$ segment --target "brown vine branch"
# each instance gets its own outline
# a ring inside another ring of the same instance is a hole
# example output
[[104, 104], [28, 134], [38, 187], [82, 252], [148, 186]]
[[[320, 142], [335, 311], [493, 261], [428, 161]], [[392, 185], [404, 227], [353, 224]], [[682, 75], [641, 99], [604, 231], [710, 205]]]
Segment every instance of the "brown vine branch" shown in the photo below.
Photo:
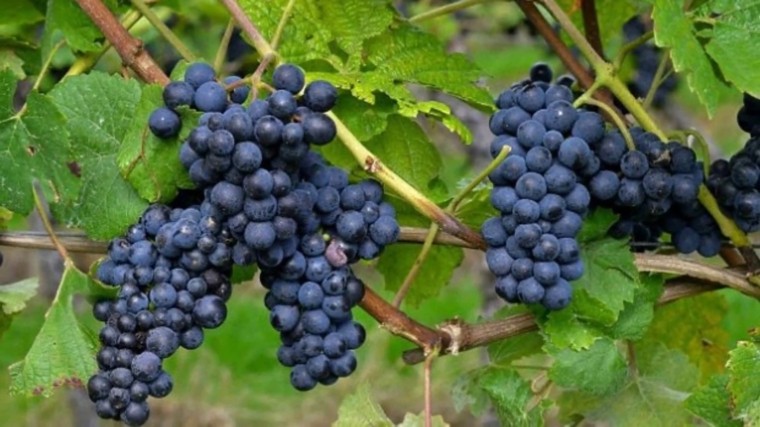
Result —
[[596, 5], [596, 0], [581, 0], [581, 8], [586, 38], [594, 49], [600, 56], [604, 57], [602, 42], [600, 35], [599, 25], [597, 16]]
[[274, 51], [271, 46], [261, 34], [260, 32], [248, 17], [237, 2], [236, 0], [221, 0], [221, 1], [244, 32], [251, 40], [256, 50], [262, 57], [274, 53]]
[[76, 0], [79, 6], [98, 27], [106, 38], [113, 46], [118, 53], [125, 65], [131, 69], [144, 81], [164, 85], [171, 81], [145, 49], [141, 41], [131, 36], [109, 9], [99, 0]]
[[[446, 347], [442, 347], [439, 356], [450, 354], [456, 354], [460, 352], [488, 345], [498, 341], [520, 335], [537, 330], [538, 326], [532, 314], [526, 313], [497, 320], [476, 324], [467, 324], [457, 320], [446, 323], [439, 328], [451, 336], [451, 344]], [[679, 279], [672, 279], [667, 285], [657, 304], [662, 305], [681, 299], [716, 290], [723, 287], [707, 281], [698, 279], [683, 280]], [[402, 356], [404, 362], [411, 365], [425, 362], [425, 352], [420, 348], [415, 348], [404, 352]]]

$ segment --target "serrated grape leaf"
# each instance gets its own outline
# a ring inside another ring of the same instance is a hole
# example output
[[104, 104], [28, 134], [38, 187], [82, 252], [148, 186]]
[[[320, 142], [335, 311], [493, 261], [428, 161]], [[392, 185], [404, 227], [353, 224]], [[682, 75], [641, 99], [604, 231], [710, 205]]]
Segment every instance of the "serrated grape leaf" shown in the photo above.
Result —
[[696, 296], [685, 300], [680, 300], [658, 308], [655, 312], [655, 317], [639, 346], [644, 352], [661, 341], [670, 348], [679, 350], [688, 356], [692, 364], [698, 367], [702, 378], [706, 378], [716, 373], [722, 372], [727, 359], [727, 349], [728, 334], [724, 329], [721, 323], [723, 315], [728, 308], [724, 296], [717, 294], [711, 293]]
[[606, 335], [615, 339], [638, 340], [643, 337], [654, 317], [654, 307], [656, 303], [663, 291], [664, 278], [660, 275], [641, 273], [641, 286], [636, 288], [633, 301], [625, 303], [625, 307], [614, 324], [608, 327], [602, 328]]
[[20, 80], [24, 79], [27, 76], [23, 68], [24, 61], [20, 58], [17, 55], [13, 50], [0, 48], [0, 70], [9, 70], [13, 73], [14, 77]]
[[527, 426], [544, 426], [543, 412], [549, 405], [549, 401], [543, 400], [538, 404], [529, 408], [529, 404], [534, 397], [528, 382], [522, 379], [514, 369], [504, 367], [490, 366], [467, 373], [457, 381], [452, 392], [457, 411], [468, 405], [472, 413], [477, 416], [483, 414], [490, 406], [494, 408], [501, 425], [518, 427]]
[[733, 413], [735, 417], [740, 418], [753, 425], [749, 420], [760, 421], [760, 379], [757, 374], [760, 370], [760, 345], [752, 342], [740, 341], [735, 349], [730, 351], [730, 357], [727, 364], [729, 378], [727, 387], [731, 394], [731, 400], [733, 407]]
[[[596, 10], [600, 36], [602, 41], [614, 40], [619, 37], [624, 23], [634, 16], [642, 12], [642, 2], [634, 0], [596, 0]], [[585, 28], [583, 22], [581, 6], [579, 0], [561, 0], [557, 2], [570, 17], [577, 28], [583, 32]]]
[[[284, 28], [281, 37], [281, 42], [278, 51], [287, 61], [300, 63], [315, 59], [325, 59], [334, 64], [340, 64], [340, 60], [330, 51], [329, 44], [332, 39], [328, 23], [322, 21], [317, 0], [302, 0], [295, 2], [290, 18]], [[265, 39], [271, 40], [283, 13], [288, 0], [272, 0], [264, 2], [256, 0], [239, 0], [239, 4], [246, 14], [258, 27]]]
[[44, 13], [38, 9], [34, 2], [27, 0], [14, 0], [12, 4], [8, 4], [3, 9], [3, 13], [0, 17], [0, 25], [10, 25], [17, 26], [39, 22], [44, 19]]
[[573, 309], [579, 317], [588, 319], [603, 325], [610, 325], [616, 321], [626, 302], [633, 301], [635, 290], [639, 285], [639, 275], [627, 242], [610, 238], [606, 238], [582, 244], [581, 254], [585, 267], [585, 274], [579, 279], [573, 282]]
[[346, 93], [341, 93], [335, 106], [332, 110], [352, 132], [360, 141], [366, 141], [380, 134], [387, 129], [387, 125], [388, 117], [397, 111], [395, 103], [389, 98], [383, 95], [378, 95], [375, 99], [374, 104], [370, 104], [362, 100], [356, 98]]
[[134, 112], [132, 121], [120, 146], [117, 162], [122, 174], [143, 199], [153, 202], [167, 202], [172, 200], [180, 188], [193, 188], [193, 184], [179, 159], [179, 148], [186, 137], [197, 123], [199, 112], [185, 108], [179, 109], [183, 125], [180, 133], [177, 137], [166, 139], [157, 138], [149, 129], [148, 122], [150, 115], [155, 108], [163, 105], [162, 88], [157, 85], [143, 86], [142, 96]]
[[232, 273], [230, 277], [230, 282], [233, 284], [238, 284], [252, 280], [258, 270], [255, 265], [242, 266], [240, 265], [234, 265], [232, 269]]
[[369, 385], [365, 383], [358, 387], [356, 391], [344, 399], [338, 410], [338, 420], [333, 425], [333, 427], [347, 427], [362, 426], [385, 427], [392, 427], [394, 424], [387, 416], [380, 405], [375, 400], [371, 394]]
[[396, 172], [410, 184], [435, 200], [441, 196], [432, 185], [434, 180], [438, 176], [442, 163], [440, 154], [434, 145], [430, 142], [419, 124], [407, 118], [395, 114], [388, 117], [388, 124], [385, 131], [366, 142], [365, 146], [371, 151], [389, 168]]
[[728, 381], [728, 375], [716, 375], [711, 377], [708, 383], [698, 389], [688, 397], [685, 403], [686, 408], [706, 422], [716, 427], [741, 427], [743, 424], [739, 421], [732, 418], [730, 396], [727, 389]]
[[26, 215], [33, 209], [34, 203], [32, 183], [37, 180], [55, 212], [61, 205], [72, 201], [76, 197], [79, 181], [69, 166], [74, 164], [75, 158], [70, 146], [65, 118], [48, 97], [35, 92], [29, 93], [25, 110], [17, 115], [13, 108], [13, 98], [17, 82], [12, 72], [8, 70], [0, 71], [0, 142], [0, 162], [3, 166], [3, 173], [0, 179], [0, 199], [5, 207], [15, 212]]
[[88, 376], [96, 372], [97, 366], [93, 356], [96, 349], [96, 340], [82, 329], [78, 323], [72, 303], [75, 294], [88, 294], [91, 287], [95, 286], [87, 275], [76, 269], [72, 262], [68, 260], [55, 298], [46, 314], [44, 323], [24, 359], [10, 366], [9, 370], [11, 378], [11, 394], [16, 395], [34, 396], [38, 395], [49, 396], [59, 387], [82, 387]]
[[[102, 48], [103, 35], [98, 28], [74, 1], [68, 0], [48, 0], [48, 5], [45, 19], [44, 32], [44, 39], [49, 41], [43, 44], [50, 47], [50, 40], [52, 40], [56, 31], [60, 31], [71, 49], [84, 52], [92, 52]], [[47, 57], [47, 51], [43, 54]]]
[[[461, 248], [434, 245], [430, 250], [425, 261], [419, 269], [416, 279], [411, 285], [405, 301], [415, 306], [429, 298], [437, 295], [443, 287], [447, 285], [451, 278], [455, 269], [461, 264], [464, 256]], [[377, 269], [384, 277], [386, 289], [396, 291], [400, 287], [420, 252], [421, 245], [409, 244], [396, 244], [386, 247], [377, 265]]]
[[[396, 425], [399, 427], [422, 427], [426, 426], [425, 421], [425, 414], [415, 414], [407, 413], [401, 423]], [[436, 415], [431, 417], [431, 427], [449, 427], [449, 424], [445, 422], [445, 421], [441, 415]]]
[[322, 15], [322, 21], [331, 23], [328, 27], [339, 47], [350, 56], [347, 61], [347, 68], [357, 70], [360, 64], [363, 42], [367, 39], [378, 35], [384, 32], [392, 22], [394, 13], [387, 0], [345, 0], [338, 2], [320, 2], [320, 11]]
[[684, 408], [683, 403], [697, 384], [698, 371], [683, 353], [660, 346], [652, 353], [640, 353], [636, 350], [638, 366], [633, 377], [629, 376], [627, 383], [616, 393], [612, 393], [602, 398], [584, 392], [568, 390], [563, 393], [557, 401], [561, 411], [560, 416], [563, 420], [583, 418], [585, 423], [614, 425], [618, 427], [667, 427], [679, 425], [689, 425], [690, 415]]
[[760, 43], [760, 30], [757, 25], [757, 19], [760, 14], [760, 3], [753, 0], [731, 1], [731, 9], [723, 10], [715, 19], [711, 38], [706, 47], [707, 52], [717, 63], [723, 76], [740, 90], [744, 92], [748, 92], [756, 96], [760, 96], [760, 59], [756, 53], [757, 47]]
[[675, 71], [685, 75], [690, 90], [696, 94], [700, 101], [705, 107], [709, 116], [713, 114], [717, 105], [720, 86], [726, 86], [721, 77], [716, 74], [716, 68], [697, 37], [696, 31], [691, 21], [684, 11], [682, 3], [670, 0], [653, 0], [654, 7], [652, 15], [655, 24], [654, 28], [655, 40], [658, 46], [671, 49], [671, 57]]
[[36, 293], [39, 283], [37, 278], [29, 278], [21, 281], [6, 285], [0, 285], [0, 338], [10, 325], [13, 316], [24, 309], [27, 301], [33, 297]]
[[627, 374], [627, 366], [614, 341], [605, 337], [596, 341], [586, 350], [559, 349], [549, 346], [549, 354], [553, 356], [555, 360], [548, 374], [555, 383], [565, 388], [576, 389], [595, 395], [602, 395], [616, 392], [624, 385]]
[[593, 343], [603, 335], [598, 327], [579, 318], [574, 312], [573, 302], [569, 307], [563, 310], [549, 312], [545, 319], [540, 318], [539, 323], [548, 343], [557, 348], [568, 348], [576, 350], [588, 349]]
[[50, 95], [68, 120], [68, 127], [72, 140], [72, 149], [76, 152], [78, 164], [81, 169], [82, 183], [76, 207], [66, 219], [70, 226], [83, 228], [89, 236], [96, 238], [108, 238], [119, 234], [143, 212], [147, 205], [128, 182], [119, 173], [116, 158], [122, 140], [130, 129], [141, 95], [140, 85], [135, 81], [96, 72], [86, 75], [76, 76], [65, 79], [51, 91]]

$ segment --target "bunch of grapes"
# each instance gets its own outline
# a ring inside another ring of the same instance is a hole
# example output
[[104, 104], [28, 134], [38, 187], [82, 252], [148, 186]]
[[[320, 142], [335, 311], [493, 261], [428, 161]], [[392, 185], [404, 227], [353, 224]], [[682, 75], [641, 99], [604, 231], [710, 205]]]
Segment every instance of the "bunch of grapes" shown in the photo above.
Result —
[[[372, 179], [350, 185], [347, 173], [327, 164], [310, 146], [328, 144], [336, 135], [335, 123], [325, 114], [336, 102], [337, 90], [325, 81], [315, 81], [306, 86], [302, 70], [288, 63], [277, 68], [273, 75], [274, 92], [265, 99], [255, 99], [245, 106], [251, 88], [240, 83], [226, 90], [206, 63], [189, 65], [183, 82], [173, 82], [164, 89], [164, 103], [171, 108], [183, 105], [205, 112], [180, 149], [180, 160], [203, 196], [201, 206], [174, 210], [154, 204], [123, 239], [115, 239], [97, 274], [101, 282], [120, 287], [118, 300], [99, 302], [95, 307], [95, 317], [107, 323], [101, 334], [102, 349], [97, 357], [102, 370], [91, 379], [88, 390], [99, 415], [105, 418], [120, 418], [132, 426], [144, 423], [149, 413], [145, 398], [149, 395], [163, 397], [171, 390], [171, 377], [161, 370], [161, 360], [181, 347], [196, 348], [201, 344], [204, 328], [218, 327], [226, 316], [225, 302], [230, 296], [230, 266], [257, 264], [261, 271], [261, 282], [268, 290], [264, 303], [270, 311], [270, 323], [280, 333], [283, 344], [278, 351], [279, 362], [291, 369], [291, 383], [298, 390], [309, 390], [319, 383], [327, 385], [351, 374], [357, 366], [354, 351], [365, 339], [364, 327], [353, 321], [351, 310], [364, 297], [364, 286], [348, 265], [362, 259], [373, 259], [398, 238], [399, 228], [393, 207], [384, 201], [382, 185]], [[153, 120], [160, 108], [151, 117], [149, 125], [155, 134], [163, 138], [177, 135]]]
[[720, 232], [716, 222], [701, 205], [698, 199], [699, 189], [704, 180], [703, 164], [698, 161], [693, 150], [674, 141], [664, 143], [656, 135], [634, 127], [630, 132], [636, 149], [630, 151], [618, 130], [607, 132], [599, 144], [592, 148], [601, 161], [601, 169], [589, 182], [589, 189], [593, 200], [596, 204], [611, 208], [620, 215], [620, 219], [610, 230], [614, 237], [632, 236], [634, 242], [656, 242], [663, 231], [671, 234], [673, 243], [679, 252], [686, 253], [697, 251], [704, 256], [714, 256], [720, 248]]
[[738, 226], [747, 233], [760, 230], [760, 137], [751, 137], [743, 148], [729, 160], [719, 159], [711, 165], [709, 177], [707, 182], [710, 189], [715, 195], [722, 209], [735, 220]]
[[737, 115], [737, 121], [741, 129], [749, 134], [753, 137], [760, 135], [760, 100], [744, 92], [743, 99], [743, 105]]
[[103, 418], [119, 419], [130, 425], [140, 425], [146, 421], [150, 412], [146, 400], [147, 396], [164, 397], [173, 389], [172, 377], [162, 369], [162, 360], [172, 355], [180, 347], [194, 349], [200, 346], [204, 338], [203, 328], [217, 328], [226, 319], [226, 303], [232, 293], [229, 277], [231, 267], [230, 240], [212, 206], [206, 202], [199, 207], [172, 210], [162, 205], [153, 205], [144, 212], [139, 222], [131, 227], [124, 238], [114, 239], [109, 246], [108, 257], [99, 265], [97, 276], [103, 283], [119, 287], [117, 300], [101, 300], [93, 306], [94, 317], [105, 323], [99, 335], [102, 347], [96, 356], [100, 371], [88, 381], [89, 396], [95, 404], [97, 414]]
[[483, 225], [482, 233], [489, 247], [485, 257], [490, 270], [497, 277], [496, 292], [508, 302], [539, 303], [552, 310], [564, 308], [570, 302], [572, 290], [569, 282], [581, 277], [584, 270], [576, 237], [582, 225], [582, 219], [588, 210], [591, 197], [583, 181], [597, 173], [601, 164], [591, 148], [604, 136], [604, 123], [598, 113], [572, 107], [574, 96], [566, 84], [550, 84], [553, 72], [544, 64], [537, 64], [531, 70], [531, 79], [520, 82], [500, 94], [496, 102], [499, 109], [490, 119], [490, 130], [497, 136], [491, 144], [491, 153], [495, 158], [505, 145], [511, 148], [509, 155], [489, 176], [494, 186], [491, 199], [492, 205], [501, 212], [500, 217], [488, 219]]
[[[636, 68], [634, 78], [628, 84], [628, 88], [634, 96], [642, 98], [646, 96], [652, 85], [659, 83], [654, 81], [655, 75], [662, 59], [662, 55], [659, 49], [654, 45], [650, 43], [644, 43], [633, 49], [632, 54]], [[668, 95], [676, 89], [678, 81], [675, 74], [669, 74], [659, 85], [656, 90], [651, 103], [656, 107], [661, 107], [665, 104]], [[632, 42], [646, 33], [648, 29], [647, 26], [640, 17], [635, 17], [624, 24], [623, 29], [624, 38], [626, 42]]]

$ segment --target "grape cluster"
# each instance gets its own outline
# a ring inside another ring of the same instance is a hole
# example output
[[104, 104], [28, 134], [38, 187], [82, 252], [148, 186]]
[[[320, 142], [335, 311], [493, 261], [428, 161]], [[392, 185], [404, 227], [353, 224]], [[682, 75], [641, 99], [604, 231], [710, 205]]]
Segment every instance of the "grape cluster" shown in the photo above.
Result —
[[[633, 49], [632, 54], [636, 67], [635, 76], [628, 84], [628, 88], [634, 96], [642, 98], [646, 96], [652, 85], [657, 83], [654, 79], [661, 60], [661, 53], [657, 47], [650, 43], [644, 43]], [[676, 89], [678, 81], [675, 75], [671, 73], [659, 85], [652, 99], [652, 104], [657, 107], [663, 106], [667, 100], [667, 96]], [[623, 29], [624, 38], [626, 42], [632, 42], [643, 35], [648, 31], [647, 26], [640, 17], [635, 17], [624, 24]]]
[[88, 381], [87, 389], [100, 417], [121, 420], [129, 425], [141, 425], [147, 420], [150, 411], [146, 400], [148, 396], [165, 397], [172, 389], [173, 383], [170, 375], [162, 369], [162, 360], [170, 356], [180, 347], [195, 349], [204, 341], [204, 328], [215, 328], [221, 325], [227, 314], [225, 302], [229, 299], [232, 290], [229, 278], [231, 263], [229, 240], [212, 205], [205, 203], [198, 207], [172, 210], [162, 205], [153, 205], [144, 212], [138, 223], [130, 227], [124, 238], [111, 240], [107, 258], [98, 266], [97, 275], [101, 282], [119, 288], [117, 300], [101, 300], [93, 306], [94, 317], [105, 323], [99, 334], [101, 348], [96, 356], [100, 371]]
[[582, 225], [582, 219], [588, 210], [591, 197], [584, 181], [598, 172], [600, 163], [591, 148], [604, 136], [604, 123], [597, 113], [574, 108], [572, 104], [574, 96], [566, 84], [551, 84], [552, 70], [544, 64], [537, 64], [531, 69], [530, 80], [520, 82], [500, 94], [496, 103], [499, 109], [490, 119], [490, 129], [496, 136], [491, 145], [491, 153], [495, 158], [505, 145], [511, 148], [509, 155], [489, 176], [494, 186], [490, 202], [502, 215], [485, 221], [481, 231], [489, 247], [486, 254], [487, 266], [497, 278], [496, 293], [508, 302], [539, 303], [552, 310], [564, 308], [570, 302], [572, 291], [569, 282], [581, 277], [584, 270], [576, 237]]
[[[108, 323], [101, 333], [101, 372], [91, 379], [90, 393], [100, 415], [138, 425], [147, 419], [146, 395], [165, 396], [171, 388], [171, 378], [160, 370], [160, 360], [172, 354], [178, 347], [195, 348], [202, 342], [202, 328], [218, 327], [226, 315], [225, 301], [230, 297], [230, 266], [256, 264], [260, 268], [262, 285], [268, 289], [265, 299], [272, 326], [280, 333], [282, 342], [277, 359], [291, 370], [291, 383], [298, 390], [309, 390], [319, 383], [327, 385], [353, 373], [357, 365], [354, 351], [366, 339], [363, 327], [352, 319], [351, 309], [364, 297], [364, 286], [348, 265], [361, 259], [375, 259], [386, 246], [398, 238], [399, 228], [393, 207], [383, 201], [383, 187], [372, 179], [350, 185], [347, 173], [326, 163], [310, 146], [328, 144], [336, 135], [335, 123], [325, 114], [336, 102], [337, 90], [325, 81], [314, 81], [305, 86], [305, 76], [299, 68], [285, 63], [273, 72], [274, 91], [265, 99], [254, 99], [245, 107], [250, 88], [242, 84], [228, 91], [218, 83], [212, 69], [206, 64], [190, 64], [182, 82], [172, 82], [163, 90], [166, 106], [186, 105], [204, 112], [180, 149], [180, 159], [203, 198], [200, 206], [183, 210], [154, 205], [124, 238], [112, 241], [108, 259], [99, 267], [98, 276], [102, 282], [120, 287], [118, 300], [97, 303], [95, 317]], [[138, 366], [107, 359], [125, 349], [137, 354], [150, 353], [158, 357], [158, 376], [142, 374], [144, 360], [156, 361], [152, 356], [141, 356]], [[148, 386], [148, 392], [131, 397], [126, 380], [115, 378], [131, 369], [132, 381]], [[131, 315], [138, 324], [120, 327], [124, 313]], [[156, 381], [165, 388], [149, 389]]]
[[737, 115], [737, 120], [738, 124], [742, 130], [748, 133], [753, 137], [760, 135], [760, 100], [744, 92], [743, 99], [743, 105], [740, 109]]
[[728, 160], [721, 159], [716, 161], [711, 165], [709, 177], [707, 182], [708, 186], [715, 196], [722, 209], [732, 217], [740, 228], [746, 232], [752, 232], [760, 229], [760, 137], [751, 137], [742, 149]]
[[602, 164], [601, 170], [588, 183], [593, 202], [599, 205], [612, 208], [621, 218], [610, 230], [614, 237], [632, 236], [633, 242], [656, 242], [663, 231], [671, 234], [673, 243], [679, 252], [686, 253], [697, 251], [704, 256], [714, 256], [720, 248], [720, 232], [716, 222], [701, 205], [698, 199], [699, 189], [704, 180], [703, 164], [698, 161], [693, 150], [674, 141], [664, 143], [655, 135], [635, 127], [630, 131], [636, 150], [629, 150], [620, 131], [609, 131], [594, 149]]

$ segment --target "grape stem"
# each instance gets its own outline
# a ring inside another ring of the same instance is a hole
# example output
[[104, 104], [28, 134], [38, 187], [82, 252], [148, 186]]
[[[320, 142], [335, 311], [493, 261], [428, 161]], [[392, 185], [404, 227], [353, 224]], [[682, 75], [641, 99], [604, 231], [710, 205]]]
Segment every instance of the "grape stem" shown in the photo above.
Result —
[[263, 57], [272, 54], [276, 55], [276, 53], [271, 46], [244, 12], [236, 0], [221, 0], [224, 5], [241, 28], [249, 37], [257, 52]]
[[195, 61], [196, 57], [190, 50], [163, 21], [143, 0], [131, 0], [131, 2], [134, 6], [150, 23], [161, 35], [186, 61], [191, 62]]
[[65, 246], [61, 243], [56, 234], [48, 215], [48, 211], [41, 198], [38, 192], [37, 186], [33, 184], [32, 191], [35, 206], [39, 216], [46, 231], [53, 246], [64, 260], [69, 260], [68, 252]]
[[[655, 134], [663, 141], [667, 141], [667, 137], [641, 104], [631, 93], [623, 82], [618, 78], [615, 66], [605, 61], [593, 48], [572, 22], [555, 0], [538, 0], [550, 13], [561, 27], [568, 35], [591, 65], [596, 75], [596, 80], [609, 89], [612, 93], [625, 107], [644, 129]], [[699, 193], [699, 200], [715, 219], [724, 235], [740, 248], [749, 246], [750, 242], [745, 233], [730, 219], [723, 214], [714, 198], [702, 183]], [[760, 269], [760, 260], [754, 251], [743, 250], [742, 254], [746, 256], [745, 260], [752, 274]]]
[[608, 117], [610, 117], [618, 129], [621, 133], [629, 150], [633, 151], [636, 149], [634, 142], [627, 125], [622, 117], [621, 117], [607, 105], [594, 99], [587, 99], [586, 102], [587, 104], [595, 106], [606, 112]]
[[638, 47], [644, 44], [653, 38], [654, 33], [651, 30], [646, 32], [642, 35], [628, 43], [624, 45], [616, 56], [613, 61], [613, 66], [619, 70], [628, 54], [629, 54]]
[[[400, 306], [420, 271], [429, 254], [440, 228], [437, 223], [433, 222], [430, 226], [422, 247], [418, 255], [396, 294], [393, 299], [393, 305], [398, 308]], [[492, 171], [502, 163], [511, 150], [510, 146], [504, 146], [496, 157], [473, 179], [456, 195], [446, 209], [447, 212], [454, 213], [466, 196], [470, 194], [481, 182], [485, 180]]]
[[495, 0], [461, 0], [438, 7], [434, 8], [408, 18], [408, 21], [412, 23], [418, 23], [446, 15], [480, 4], [489, 2]]
[[652, 83], [642, 103], [645, 109], [649, 109], [653, 101], [657, 91], [666, 78], [665, 71], [669, 62], [669, 50], [665, 50], [659, 63], [654, 76], [653, 75]]
[[115, 48], [125, 65], [134, 71], [144, 81], [164, 86], [171, 81], [158, 65], [144, 48], [141, 41], [131, 36], [128, 32], [105, 5], [99, 0], [76, 0], [79, 6], [98, 27], [107, 39]]
[[223, 70], [222, 70], [229, 46], [230, 41], [235, 27], [234, 23], [235, 23], [234, 19], [230, 18], [220, 41], [219, 46], [216, 53], [213, 65], [214, 70], [216, 71], [217, 75], [221, 75]]
[[604, 53], [600, 33], [596, 7], [596, 0], [581, 0], [581, 9], [585, 35], [590, 44], [599, 55], [603, 57]]
[[285, 26], [287, 22], [290, 18], [295, 4], [295, 0], [290, 0], [287, 4], [279, 21], [274, 34], [271, 41], [271, 45], [272, 49], [276, 51], [279, 45]]

